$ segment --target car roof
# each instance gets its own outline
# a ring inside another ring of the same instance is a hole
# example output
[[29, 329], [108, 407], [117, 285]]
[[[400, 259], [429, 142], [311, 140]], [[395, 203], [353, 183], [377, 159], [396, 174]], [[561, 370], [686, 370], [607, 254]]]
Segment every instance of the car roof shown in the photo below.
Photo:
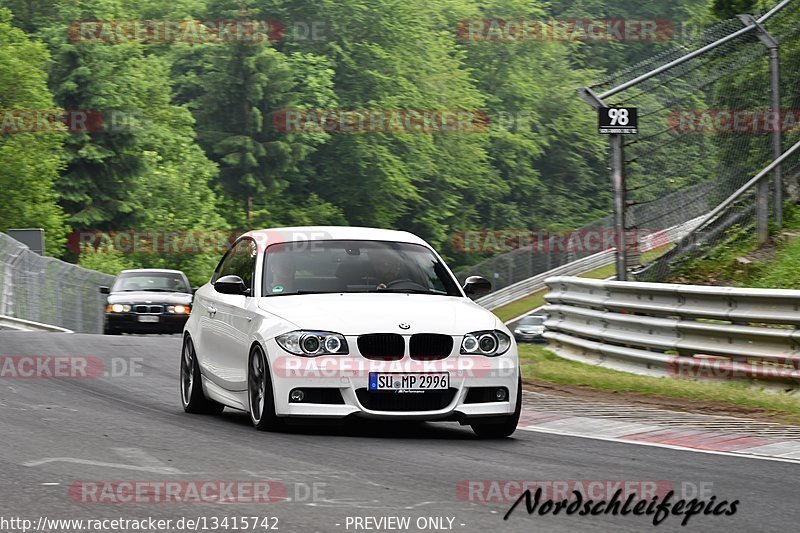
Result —
[[298, 226], [296, 227], [284, 227], [255, 230], [246, 233], [245, 236], [250, 236], [260, 242], [265, 241], [266, 245], [278, 242], [284, 242], [308, 240], [313, 241], [336, 240], [369, 240], [408, 243], [429, 246], [423, 239], [409, 232], [377, 228], [346, 226]]

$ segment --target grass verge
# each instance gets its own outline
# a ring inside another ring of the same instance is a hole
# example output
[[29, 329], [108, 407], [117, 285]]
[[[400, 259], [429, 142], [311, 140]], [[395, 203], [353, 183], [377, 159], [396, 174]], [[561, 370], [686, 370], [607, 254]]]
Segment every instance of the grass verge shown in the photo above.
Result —
[[723, 403], [742, 408], [765, 411], [770, 415], [783, 422], [800, 424], [800, 397], [759, 390], [746, 383], [738, 382], [720, 382], [648, 377], [593, 366], [562, 359], [544, 347], [537, 345], [523, 344], [519, 348], [520, 361], [523, 377], [526, 381], [588, 387], [596, 390], [613, 393], [622, 393], [679, 400], [686, 403], [687, 407], [705, 402]]

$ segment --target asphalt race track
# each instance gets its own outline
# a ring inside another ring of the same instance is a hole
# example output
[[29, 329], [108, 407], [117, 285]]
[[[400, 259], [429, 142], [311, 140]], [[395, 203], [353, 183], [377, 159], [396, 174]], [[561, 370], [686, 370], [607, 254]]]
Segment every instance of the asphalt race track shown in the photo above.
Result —
[[[245, 414], [227, 410], [220, 416], [186, 415], [181, 409], [178, 390], [179, 336], [107, 336], [11, 332], [0, 333], [0, 356], [77, 356], [103, 359], [105, 369], [98, 377], [55, 379], [0, 377], [0, 516], [30, 518], [36, 525], [40, 517], [74, 519], [154, 518], [167, 519], [237, 516], [277, 517], [278, 531], [323, 532], [367, 531], [353, 527], [355, 517], [411, 517], [410, 531], [420, 531], [414, 523], [418, 517], [452, 518], [451, 529], [422, 528], [427, 531], [641, 531], [653, 528], [651, 516], [528, 516], [522, 504], [506, 522], [502, 518], [512, 503], [471, 501], [456, 489], [469, 480], [655, 480], [676, 486], [709, 487], [718, 500], [740, 500], [735, 516], [693, 516], [685, 529], [679, 517], [669, 517], [656, 529], [664, 531], [793, 531], [800, 517], [800, 465], [521, 431], [503, 441], [478, 441], [469, 428], [450, 423], [400, 425], [366, 422], [344, 425], [293, 428], [280, 434], [255, 432]], [[73, 490], [87, 481], [273, 480], [286, 494], [275, 503], [86, 503]]]

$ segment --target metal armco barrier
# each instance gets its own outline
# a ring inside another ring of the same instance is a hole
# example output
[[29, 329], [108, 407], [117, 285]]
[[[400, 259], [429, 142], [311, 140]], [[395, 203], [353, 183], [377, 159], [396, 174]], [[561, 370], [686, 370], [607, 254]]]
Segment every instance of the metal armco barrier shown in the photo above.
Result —
[[608, 281], [569, 277], [555, 277], [547, 279], [546, 336], [557, 354], [568, 359], [646, 375], [698, 378], [746, 380], [754, 379], [796, 383], [800, 382], [800, 302], [800, 291], [776, 289], [757, 289]]

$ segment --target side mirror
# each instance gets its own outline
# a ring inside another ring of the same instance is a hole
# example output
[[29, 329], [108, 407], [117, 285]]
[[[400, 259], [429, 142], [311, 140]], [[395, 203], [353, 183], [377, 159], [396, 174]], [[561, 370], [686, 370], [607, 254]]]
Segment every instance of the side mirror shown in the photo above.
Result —
[[470, 297], [479, 297], [488, 294], [492, 289], [491, 282], [480, 276], [470, 276], [465, 281], [463, 288], [464, 292]]
[[228, 275], [220, 278], [214, 283], [214, 287], [217, 292], [224, 294], [240, 295], [249, 296], [250, 294], [250, 290], [239, 276], [233, 275]]
[[99, 292], [106, 295], [110, 294], [110, 288], [106, 286], [100, 286], [99, 288]]

